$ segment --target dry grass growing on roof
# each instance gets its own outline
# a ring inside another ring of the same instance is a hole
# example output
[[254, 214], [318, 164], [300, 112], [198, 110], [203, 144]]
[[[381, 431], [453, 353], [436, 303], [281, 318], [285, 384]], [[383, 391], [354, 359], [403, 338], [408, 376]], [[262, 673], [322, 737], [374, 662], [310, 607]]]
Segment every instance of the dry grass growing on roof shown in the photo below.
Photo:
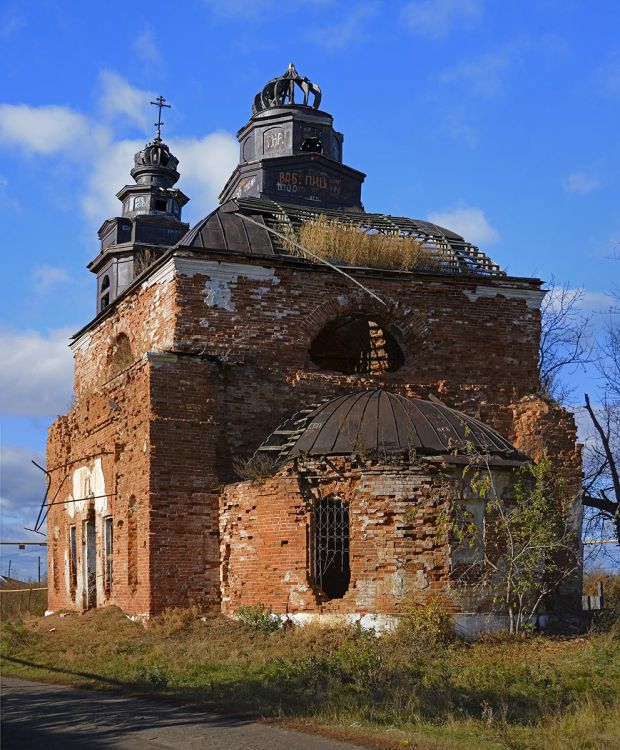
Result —
[[[371, 233], [362, 225], [345, 223], [324, 216], [302, 223], [297, 229], [288, 224], [279, 225], [278, 230], [288, 238], [304, 246], [325, 260], [348, 265], [397, 270], [427, 269], [432, 270], [439, 267], [439, 255], [424, 247], [415, 238], [394, 234]], [[285, 251], [291, 254], [306, 257], [303, 252], [290, 242], [283, 242]]]

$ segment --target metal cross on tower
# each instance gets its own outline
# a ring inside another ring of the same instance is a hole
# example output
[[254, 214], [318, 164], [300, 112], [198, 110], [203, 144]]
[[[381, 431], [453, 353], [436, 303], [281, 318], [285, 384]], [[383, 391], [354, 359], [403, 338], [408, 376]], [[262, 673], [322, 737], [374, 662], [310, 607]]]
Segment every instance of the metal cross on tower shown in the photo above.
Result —
[[158, 120], [155, 126], [157, 128], [155, 141], [161, 141], [161, 126], [164, 124], [161, 119], [162, 109], [165, 108], [171, 108], [171, 105], [165, 103], [166, 99], [160, 95], [156, 100], [149, 102], [153, 105], [158, 107]]

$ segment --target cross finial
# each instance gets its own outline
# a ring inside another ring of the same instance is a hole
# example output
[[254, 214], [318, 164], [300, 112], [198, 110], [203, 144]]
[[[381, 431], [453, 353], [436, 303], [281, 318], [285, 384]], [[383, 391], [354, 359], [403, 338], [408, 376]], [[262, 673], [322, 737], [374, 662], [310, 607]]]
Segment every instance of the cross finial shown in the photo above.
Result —
[[171, 105], [165, 103], [166, 99], [161, 95], [154, 101], [150, 101], [151, 104], [158, 107], [158, 120], [155, 124], [156, 129], [157, 127], [155, 141], [161, 141], [161, 126], [164, 124], [161, 119], [162, 109], [165, 108], [171, 108]]

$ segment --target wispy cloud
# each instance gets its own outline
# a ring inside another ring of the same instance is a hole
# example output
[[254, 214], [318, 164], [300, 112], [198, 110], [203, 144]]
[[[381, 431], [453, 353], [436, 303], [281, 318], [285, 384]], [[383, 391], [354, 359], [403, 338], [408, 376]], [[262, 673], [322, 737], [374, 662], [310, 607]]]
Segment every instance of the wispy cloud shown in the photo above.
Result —
[[616, 49], [610, 54], [607, 59], [595, 72], [595, 77], [598, 89], [603, 93], [615, 97], [620, 95], [620, 49]]
[[465, 240], [474, 244], [485, 245], [491, 245], [499, 239], [499, 235], [496, 229], [491, 225], [482, 209], [463, 205], [459, 205], [454, 208], [433, 212], [426, 218], [433, 223], [456, 232], [463, 236]]
[[53, 330], [46, 334], [31, 330], [23, 331], [0, 330], [0, 349], [3, 353], [3, 365], [0, 369], [0, 412], [7, 414], [41, 417], [50, 417], [67, 411], [72, 389], [72, 356], [68, 346], [69, 338], [73, 331], [67, 328]]
[[133, 46], [135, 52], [139, 59], [145, 63], [150, 64], [160, 64], [162, 57], [155, 35], [151, 28], [146, 28], [143, 32], [138, 35], [135, 40]]
[[483, 7], [483, 0], [415, 0], [407, 3], [401, 12], [402, 21], [410, 31], [418, 35], [438, 39], [447, 36], [450, 32], [464, 24], [472, 24], [482, 15]]
[[123, 116], [146, 131], [150, 126], [150, 103], [156, 95], [152, 92], [140, 89], [131, 85], [121, 75], [109, 70], [105, 70], [100, 73], [101, 92], [99, 103], [104, 115], [110, 119]]
[[65, 269], [45, 264], [35, 267], [32, 274], [34, 289], [39, 294], [45, 294], [55, 287], [68, 283], [71, 279], [70, 275]]
[[363, 40], [367, 35], [370, 25], [370, 21], [377, 13], [379, 9], [378, 2], [370, 1], [347, 7], [344, 14], [339, 18], [334, 18], [329, 22], [311, 28], [308, 33], [308, 38], [319, 46], [329, 50], [337, 50], [347, 48], [353, 43]]
[[568, 193], [587, 194], [597, 189], [600, 185], [600, 180], [597, 174], [591, 170], [584, 170], [580, 171], [576, 171], [567, 176], [563, 182], [563, 189]]
[[442, 84], [466, 84], [473, 93], [481, 97], [492, 97], [496, 95], [503, 89], [506, 73], [516, 64], [521, 62], [530, 45], [529, 41], [522, 39], [510, 41], [501, 47], [476, 57], [461, 60], [455, 65], [443, 71], [438, 78]]
[[13, 36], [27, 25], [27, 19], [22, 10], [14, 6], [13, 7], [9, 6], [4, 8], [0, 14], [0, 38], [7, 39]]
[[271, 23], [274, 18], [274, 13], [281, 15], [287, 13], [293, 12], [303, 7], [318, 8], [331, 5], [335, 0], [298, 0], [294, 3], [283, 3], [278, 0], [253, 0], [249, 2], [245, 0], [202, 0], [202, 4], [215, 15], [224, 18], [240, 20], [252, 19], [253, 21], [260, 20]]

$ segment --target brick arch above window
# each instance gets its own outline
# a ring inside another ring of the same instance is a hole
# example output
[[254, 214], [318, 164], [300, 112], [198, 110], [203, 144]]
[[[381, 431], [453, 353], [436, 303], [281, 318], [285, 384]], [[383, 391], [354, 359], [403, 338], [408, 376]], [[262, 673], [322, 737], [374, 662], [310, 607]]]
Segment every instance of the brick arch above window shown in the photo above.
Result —
[[350, 316], [362, 316], [387, 328], [394, 334], [402, 350], [406, 360], [427, 339], [429, 327], [426, 315], [409, 305], [405, 306], [393, 300], [386, 300], [387, 305], [382, 305], [363, 293], [354, 292], [346, 295], [335, 295], [315, 307], [306, 318], [299, 331], [298, 341], [309, 351], [318, 335], [335, 320]]

